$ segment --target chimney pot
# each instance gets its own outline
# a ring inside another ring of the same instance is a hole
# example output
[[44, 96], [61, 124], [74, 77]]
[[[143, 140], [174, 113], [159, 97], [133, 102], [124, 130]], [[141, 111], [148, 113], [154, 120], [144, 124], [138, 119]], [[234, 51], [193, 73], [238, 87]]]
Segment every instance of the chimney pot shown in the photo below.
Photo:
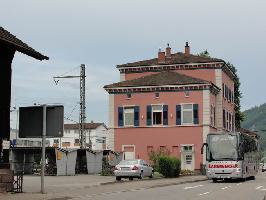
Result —
[[165, 52], [162, 52], [160, 48], [158, 54], [158, 63], [165, 63]]
[[166, 52], [166, 58], [170, 58], [171, 56], [171, 46], [170, 48], [169, 43], [167, 43]]
[[188, 42], [186, 42], [185, 50], [185, 54], [186, 56], [190, 55], [190, 45], [189, 47]]

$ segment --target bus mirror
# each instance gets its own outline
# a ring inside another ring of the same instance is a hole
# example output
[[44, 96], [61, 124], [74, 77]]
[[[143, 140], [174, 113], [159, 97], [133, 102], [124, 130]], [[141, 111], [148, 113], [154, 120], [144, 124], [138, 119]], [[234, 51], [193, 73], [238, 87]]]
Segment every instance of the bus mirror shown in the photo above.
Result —
[[201, 154], [203, 154], [204, 146], [207, 146], [207, 143], [203, 143], [202, 147], [201, 148]]

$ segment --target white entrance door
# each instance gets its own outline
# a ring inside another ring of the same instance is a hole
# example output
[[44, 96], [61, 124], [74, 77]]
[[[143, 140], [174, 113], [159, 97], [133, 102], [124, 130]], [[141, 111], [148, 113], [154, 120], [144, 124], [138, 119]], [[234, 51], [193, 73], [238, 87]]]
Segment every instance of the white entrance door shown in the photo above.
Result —
[[194, 170], [194, 163], [193, 154], [191, 153], [185, 153], [184, 156], [184, 160], [183, 158], [184, 162], [184, 169], [193, 170]]

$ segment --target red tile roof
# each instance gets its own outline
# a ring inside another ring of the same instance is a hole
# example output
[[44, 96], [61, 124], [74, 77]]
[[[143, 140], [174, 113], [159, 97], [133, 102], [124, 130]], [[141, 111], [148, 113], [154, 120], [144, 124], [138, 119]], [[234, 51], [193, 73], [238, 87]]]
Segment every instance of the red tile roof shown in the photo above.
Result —
[[48, 57], [43, 55], [27, 45], [27, 44], [18, 39], [18, 38], [6, 30], [4, 28], [0, 27], [0, 44], [3, 44], [8, 46], [15, 50], [32, 57], [38, 59], [38, 60], [42, 60], [46, 59], [46, 60], [50, 59]]
[[220, 62], [224, 62], [224, 60], [220, 59], [202, 56], [192, 55], [193, 54], [185, 55], [184, 53], [178, 52], [179, 53], [171, 54], [171, 57], [168, 58], [168, 57], [165, 58], [165, 62], [162, 63], [158, 62], [158, 58], [154, 58], [152, 59], [135, 62], [118, 65], [117, 64], [117, 68], [128, 67], [145, 66], [160, 65], [179, 64], [198, 63], [203, 63]]
[[175, 72], [171, 71], [164, 71], [159, 73], [151, 75], [144, 76], [136, 79], [124, 81], [104, 86], [104, 88], [108, 88], [127, 87], [146, 86], [152, 86], [171, 85], [180, 85], [199, 84], [208, 84], [211, 82], [196, 78], [195, 78]]
[[[102, 125], [104, 125], [104, 123], [85, 123], [84, 126], [85, 129], [95, 129]], [[79, 124], [77, 123], [75, 124], [64, 124], [64, 129], [71, 129], [71, 130], [75, 129], [79, 129]]]

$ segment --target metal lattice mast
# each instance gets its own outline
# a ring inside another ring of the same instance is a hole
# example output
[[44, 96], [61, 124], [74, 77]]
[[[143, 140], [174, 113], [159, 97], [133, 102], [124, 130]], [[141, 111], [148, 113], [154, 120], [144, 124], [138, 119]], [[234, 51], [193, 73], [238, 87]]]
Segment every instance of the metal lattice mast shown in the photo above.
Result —
[[80, 76], [71, 76], [73, 75], [67, 76], [59, 76], [53, 77], [56, 84], [58, 84], [59, 80], [56, 79], [67, 78], [80, 78], [80, 109], [79, 122], [80, 132], [79, 134], [80, 148], [86, 148], [86, 134], [84, 124], [86, 121], [86, 113], [85, 96], [85, 77], [86, 79], [85, 70], [85, 65], [83, 64], [81, 64], [80, 69]]
[[86, 133], [84, 128], [84, 124], [86, 121], [86, 113], [85, 96], [85, 66], [83, 63], [80, 68], [81, 68], [80, 71], [80, 136], [79, 134], [80, 140], [80, 148], [85, 149], [86, 147]]

